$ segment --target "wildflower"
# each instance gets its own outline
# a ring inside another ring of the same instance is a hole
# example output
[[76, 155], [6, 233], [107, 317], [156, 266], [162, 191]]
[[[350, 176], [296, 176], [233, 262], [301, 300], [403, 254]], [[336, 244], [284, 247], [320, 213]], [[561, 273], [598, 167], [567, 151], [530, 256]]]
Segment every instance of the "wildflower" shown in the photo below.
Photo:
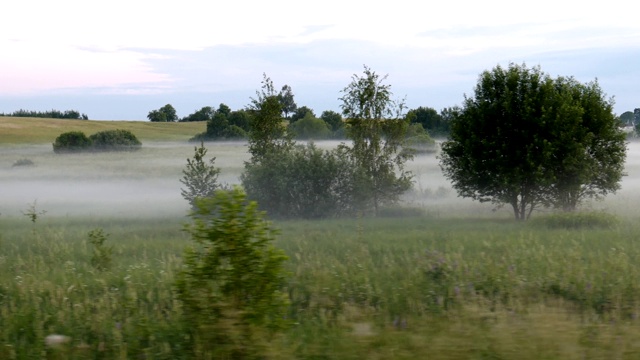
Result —
[[54, 334], [50, 334], [52, 335], [48, 335], [45, 339], [45, 343], [47, 347], [52, 348], [59, 348], [70, 341], [70, 337], [64, 335]]

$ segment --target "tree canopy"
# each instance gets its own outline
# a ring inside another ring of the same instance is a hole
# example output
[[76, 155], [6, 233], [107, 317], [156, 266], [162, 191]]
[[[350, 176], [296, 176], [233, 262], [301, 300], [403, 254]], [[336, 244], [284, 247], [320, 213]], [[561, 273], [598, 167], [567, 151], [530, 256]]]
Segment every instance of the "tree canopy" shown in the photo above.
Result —
[[167, 104], [159, 109], [150, 111], [147, 116], [148, 119], [153, 122], [174, 122], [179, 120], [175, 108], [171, 104]]
[[452, 117], [450, 138], [442, 145], [441, 166], [446, 177], [451, 180], [459, 195], [483, 202], [511, 205], [516, 219], [523, 220], [529, 217], [534, 209], [543, 205], [572, 211], [583, 199], [603, 196], [619, 189], [626, 155], [625, 135], [618, 129], [616, 118], [612, 111], [613, 102], [607, 99], [597, 82], [583, 84], [572, 78], [561, 77], [553, 79], [538, 67], [528, 68], [524, 65], [511, 64], [506, 69], [498, 66], [481, 74], [472, 97], [465, 97], [462, 108]]
[[285, 117], [288, 117], [291, 113], [295, 112], [297, 108], [297, 104], [296, 104], [294, 99], [294, 95], [290, 86], [285, 84], [278, 95], [278, 99], [281, 105], [282, 111]]

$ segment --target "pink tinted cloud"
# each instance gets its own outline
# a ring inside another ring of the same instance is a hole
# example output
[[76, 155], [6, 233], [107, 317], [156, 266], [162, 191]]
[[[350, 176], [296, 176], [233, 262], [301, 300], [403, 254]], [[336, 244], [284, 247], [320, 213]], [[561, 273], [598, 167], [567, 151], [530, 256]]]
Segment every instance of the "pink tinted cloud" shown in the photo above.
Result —
[[65, 89], [100, 88], [112, 88], [125, 90], [128, 86], [156, 88], [160, 90], [166, 88], [171, 81], [170, 76], [155, 71], [145, 61], [155, 56], [127, 50], [97, 51], [89, 49], [30, 41], [7, 41], [0, 45], [7, 56], [0, 57], [0, 95], [26, 95]]

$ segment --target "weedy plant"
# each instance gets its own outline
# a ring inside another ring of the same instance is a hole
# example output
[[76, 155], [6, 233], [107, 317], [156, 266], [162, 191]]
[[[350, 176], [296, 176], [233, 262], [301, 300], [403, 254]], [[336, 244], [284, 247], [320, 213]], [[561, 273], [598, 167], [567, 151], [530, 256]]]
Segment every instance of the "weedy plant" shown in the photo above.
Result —
[[191, 350], [196, 358], [244, 358], [257, 356], [264, 351], [261, 345], [263, 341], [284, 327], [287, 302], [285, 295], [279, 291], [285, 280], [283, 264], [287, 258], [282, 251], [274, 248], [272, 244], [276, 232], [264, 218], [264, 212], [259, 211], [256, 202], [248, 201], [244, 192], [237, 187], [232, 190], [219, 190], [211, 197], [195, 199], [195, 208], [190, 215], [194, 222], [185, 228], [196, 243], [196, 247], [187, 248], [184, 255], [184, 267], [178, 274], [176, 283], [178, 300], [182, 301], [186, 328], [190, 329]]
[[88, 234], [88, 241], [93, 247], [93, 253], [91, 259], [91, 265], [96, 269], [100, 271], [108, 270], [111, 266], [112, 262], [113, 246], [106, 246], [105, 243], [109, 235], [104, 233], [103, 229], [97, 228], [98, 229], [91, 230]]
[[36, 207], [38, 201], [34, 201], [31, 205], [30, 203], [29, 206], [27, 210], [22, 212], [24, 216], [28, 217], [30, 221], [34, 224], [37, 222], [38, 218], [46, 214], [46, 210], [44, 210], [38, 211]]

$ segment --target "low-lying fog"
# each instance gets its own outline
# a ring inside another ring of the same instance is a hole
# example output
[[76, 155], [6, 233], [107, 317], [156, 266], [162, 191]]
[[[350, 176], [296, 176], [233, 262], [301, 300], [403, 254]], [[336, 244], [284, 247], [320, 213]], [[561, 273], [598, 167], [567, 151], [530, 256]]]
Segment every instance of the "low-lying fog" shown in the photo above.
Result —
[[[188, 209], [187, 203], [180, 195], [182, 171], [186, 164], [186, 159], [193, 156], [194, 144], [180, 143], [145, 143], [140, 151], [129, 153], [66, 154], [62, 155], [53, 153], [51, 145], [37, 145], [2, 148], [0, 155], [0, 215], [9, 217], [20, 216], [35, 202], [37, 211], [45, 210], [48, 216], [98, 216], [135, 217], [184, 216]], [[443, 177], [435, 154], [418, 155], [407, 167], [414, 173], [416, 183], [413, 191], [406, 196], [406, 202], [412, 206], [423, 206], [434, 215], [454, 214], [480, 216], [492, 216], [493, 206], [458, 198], [447, 180]], [[628, 176], [623, 179], [621, 191], [602, 202], [593, 202], [587, 205], [596, 208], [605, 208], [622, 214], [635, 212], [640, 190], [640, 143], [634, 142], [629, 144], [627, 163]], [[241, 142], [228, 143], [207, 143], [208, 157], [216, 156], [216, 166], [221, 168], [220, 182], [237, 185], [245, 162], [248, 158], [246, 143]], [[328, 148], [338, 145], [335, 141], [317, 142], [320, 147]], [[14, 166], [21, 159], [30, 159], [34, 166]], [[511, 217], [510, 209], [504, 208], [497, 212]]]

